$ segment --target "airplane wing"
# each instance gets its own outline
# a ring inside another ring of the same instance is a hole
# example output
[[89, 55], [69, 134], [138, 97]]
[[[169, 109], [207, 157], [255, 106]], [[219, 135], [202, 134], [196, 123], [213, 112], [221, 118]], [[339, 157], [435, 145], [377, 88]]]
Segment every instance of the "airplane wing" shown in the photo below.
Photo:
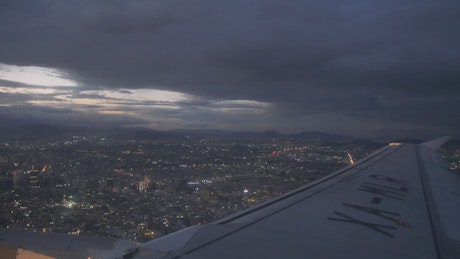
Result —
[[[116, 251], [110, 248], [91, 254], [91, 258], [155, 258], [335, 258], [460, 258], [460, 176], [451, 172], [436, 150], [449, 139], [445, 137], [418, 145], [412, 144], [391, 144], [378, 150], [365, 158], [341, 170], [272, 200], [263, 203], [210, 224], [192, 227], [142, 244], [119, 245]], [[3, 243], [19, 247], [18, 241], [14, 242], [11, 234], [0, 232], [0, 250]]]

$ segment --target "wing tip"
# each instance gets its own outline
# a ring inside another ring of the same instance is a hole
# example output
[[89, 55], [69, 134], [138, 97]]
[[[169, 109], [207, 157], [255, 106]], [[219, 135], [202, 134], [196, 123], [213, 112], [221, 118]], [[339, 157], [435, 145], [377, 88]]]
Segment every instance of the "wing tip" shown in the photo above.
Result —
[[437, 138], [423, 143], [421, 144], [420, 145], [428, 148], [437, 150], [443, 145], [451, 139], [451, 137], [449, 136], [445, 136], [443, 137]]

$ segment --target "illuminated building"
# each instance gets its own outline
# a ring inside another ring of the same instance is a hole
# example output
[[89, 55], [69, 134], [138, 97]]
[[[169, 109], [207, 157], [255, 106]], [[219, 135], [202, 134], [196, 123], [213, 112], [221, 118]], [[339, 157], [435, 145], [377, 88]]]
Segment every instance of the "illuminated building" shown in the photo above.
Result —
[[148, 177], [146, 175], [143, 180], [139, 181], [138, 186], [139, 193], [140, 192], [146, 192], [147, 188], [148, 189], [150, 181]]

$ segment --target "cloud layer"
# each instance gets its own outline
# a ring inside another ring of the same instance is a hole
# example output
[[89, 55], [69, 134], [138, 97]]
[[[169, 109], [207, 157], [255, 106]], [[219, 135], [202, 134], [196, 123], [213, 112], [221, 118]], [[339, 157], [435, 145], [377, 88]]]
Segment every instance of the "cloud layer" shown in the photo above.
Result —
[[[19, 66], [34, 66], [58, 69], [66, 79], [76, 82], [78, 86], [65, 94], [68, 106], [60, 108], [82, 111], [92, 105], [97, 114], [119, 114], [129, 108], [128, 102], [136, 103], [123, 115], [145, 121], [155, 127], [199, 127], [250, 130], [276, 129], [286, 131], [325, 130], [339, 133], [377, 135], [389, 129], [409, 134], [413, 132], [432, 134], [456, 134], [459, 128], [460, 106], [460, 33], [458, 29], [460, 5], [459, 1], [327, 1], [210, 1], [74, 1], [70, 2], [44, 0], [40, 1], [3, 1], [0, 5], [0, 30], [1, 40], [0, 63]], [[2, 91], [3, 104], [17, 104], [29, 98], [23, 105], [37, 105], [57, 108], [64, 94], [49, 94], [41, 103], [33, 102], [32, 94]], [[161, 96], [159, 90], [182, 96], [182, 100], [158, 100], [144, 96]], [[3, 81], [3, 87], [17, 87], [10, 81]], [[106, 102], [117, 102], [116, 106], [104, 106]], [[79, 103], [79, 98], [86, 98], [88, 103]]]

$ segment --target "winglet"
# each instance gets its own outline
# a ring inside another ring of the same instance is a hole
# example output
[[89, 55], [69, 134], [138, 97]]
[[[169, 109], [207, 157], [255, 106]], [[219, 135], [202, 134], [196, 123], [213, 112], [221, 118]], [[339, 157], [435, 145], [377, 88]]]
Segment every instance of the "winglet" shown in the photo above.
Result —
[[452, 138], [448, 136], [444, 136], [433, 140], [422, 143], [421, 145], [428, 148], [437, 150], [448, 141]]

